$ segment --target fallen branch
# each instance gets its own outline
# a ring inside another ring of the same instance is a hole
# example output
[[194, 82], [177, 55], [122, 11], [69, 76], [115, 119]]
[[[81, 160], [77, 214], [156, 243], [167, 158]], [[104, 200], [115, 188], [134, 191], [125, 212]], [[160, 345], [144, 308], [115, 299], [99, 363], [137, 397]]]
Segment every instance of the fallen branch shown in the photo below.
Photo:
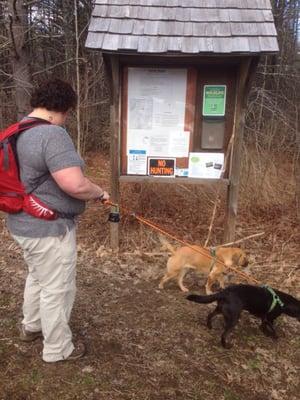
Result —
[[165, 256], [169, 253], [167, 252], [147, 252], [139, 251], [136, 251], [132, 252], [124, 252], [120, 254], [123, 256], [142, 256], [144, 255], [150, 257]]
[[261, 233], [254, 234], [238, 240], [232, 242], [219, 245], [216, 246], [212, 246], [212, 248], [214, 248], [230, 246], [234, 244], [240, 243], [244, 241], [248, 240], [255, 237], [261, 236], [265, 234], [265, 232], [261, 232]]

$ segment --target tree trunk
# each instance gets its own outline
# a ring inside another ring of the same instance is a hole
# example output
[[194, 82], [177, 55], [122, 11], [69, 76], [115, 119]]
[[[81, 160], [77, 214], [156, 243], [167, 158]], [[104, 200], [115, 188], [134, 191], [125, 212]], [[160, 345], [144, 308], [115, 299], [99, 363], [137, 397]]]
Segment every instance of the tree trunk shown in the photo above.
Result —
[[295, 170], [295, 182], [296, 186], [295, 190], [296, 202], [296, 213], [298, 221], [300, 222], [300, 133], [298, 125], [298, 106], [296, 109], [296, 149]]
[[9, 0], [8, 5], [9, 17], [8, 15], [7, 28], [11, 43], [11, 47], [10, 51], [12, 68], [13, 79], [15, 84], [15, 95], [17, 118], [19, 120], [27, 114], [30, 108], [29, 98], [30, 98], [31, 81], [30, 77], [28, 52], [26, 46], [26, 33], [28, 25], [27, 14], [27, 10], [22, 0]]

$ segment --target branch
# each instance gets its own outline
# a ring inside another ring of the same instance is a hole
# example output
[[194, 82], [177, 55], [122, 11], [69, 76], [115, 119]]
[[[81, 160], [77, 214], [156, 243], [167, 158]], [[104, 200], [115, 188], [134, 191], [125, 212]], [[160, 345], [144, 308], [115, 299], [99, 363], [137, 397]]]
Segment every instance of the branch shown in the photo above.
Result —
[[261, 236], [265, 234], [265, 232], [261, 232], [261, 233], [254, 234], [238, 240], [228, 243], [222, 244], [217, 246], [213, 246], [212, 248], [216, 248], [214, 249], [221, 247], [230, 246], [234, 244], [240, 243], [244, 241], [248, 240], [255, 237]]
[[38, 71], [32, 74], [32, 76], [38, 75], [39, 74], [44, 73], [55, 68], [59, 66], [70, 62], [75, 60], [77, 59], [73, 57], [69, 59], [58, 63], [47, 68], [43, 70]]
[[10, 14], [9, 17], [9, 30], [11, 37], [13, 45], [13, 47], [16, 59], [19, 60], [20, 57], [17, 50], [14, 34], [13, 29], [13, 18]]

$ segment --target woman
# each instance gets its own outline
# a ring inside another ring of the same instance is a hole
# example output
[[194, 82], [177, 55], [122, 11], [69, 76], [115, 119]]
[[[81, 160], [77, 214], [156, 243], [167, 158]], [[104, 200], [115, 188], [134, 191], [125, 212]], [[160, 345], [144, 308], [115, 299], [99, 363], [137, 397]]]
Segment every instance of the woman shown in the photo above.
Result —
[[20, 169], [20, 176], [27, 192], [31, 192], [50, 208], [58, 213], [58, 218], [52, 221], [36, 218], [24, 212], [9, 215], [7, 223], [9, 230], [13, 237], [20, 245], [24, 252], [24, 258], [28, 266], [28, 273], [24, 292], [23, 315], [20, 338], [27, 342], [43, 336], [44, 342], [42, 358], [46, 362], [55, 362], [63, 360], [74, 360], [84, 355], [86, 349], [82, 343], [73, 344], [71, 331], [68, 324], [75, 296], [76, 255], [75, 217], [84, 211], [86, 201], [92, 199], [109, 200], [108, 193], [85, 177], [82, 171], [84, 164], [76, 151], [71, 139], [63, 127], [69, 111], [76, 105], [76, 94], [70, 85], [63, 81], [56, 79], [45, 83], [35, 90], [31, 98], [32, 111], [25, 119], [37, 118], [46, 123], [27, 130], [20, 135], [17, 142], [17, 151]]

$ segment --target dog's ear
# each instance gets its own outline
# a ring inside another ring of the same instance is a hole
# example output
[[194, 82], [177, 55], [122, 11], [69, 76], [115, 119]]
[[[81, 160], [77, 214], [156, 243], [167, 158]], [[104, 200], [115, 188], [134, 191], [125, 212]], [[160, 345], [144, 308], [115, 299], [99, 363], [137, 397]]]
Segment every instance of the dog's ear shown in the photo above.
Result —
[[233, 264], [235, 265], [239, 265], [239, 263], [241, 255], [240, 253], [235, 253], [234, 255], [233, 253], [232, 260]]
[[245, 253], [241, 251], [233, 255], [233, 257], [232, 257], [234, 265], [241, 266], [245, 268], [246, 267], [247, 267], [249, 262], [247, 257]]
[[172, 254], [174, 254], [176, 249], [167, 241], [165, 237], [160, 234], [159, 233], [158, 237], [161, 244], [161, 249], [162, 251], [166, 251]]
[[246, 254], [242, 252], [239, 258], [239, 262], [238, 260], [239, 264], [237, 265], [243, 266], [241, 267], [246, 268], [248, 266], [249, 262], [249, 260]]

